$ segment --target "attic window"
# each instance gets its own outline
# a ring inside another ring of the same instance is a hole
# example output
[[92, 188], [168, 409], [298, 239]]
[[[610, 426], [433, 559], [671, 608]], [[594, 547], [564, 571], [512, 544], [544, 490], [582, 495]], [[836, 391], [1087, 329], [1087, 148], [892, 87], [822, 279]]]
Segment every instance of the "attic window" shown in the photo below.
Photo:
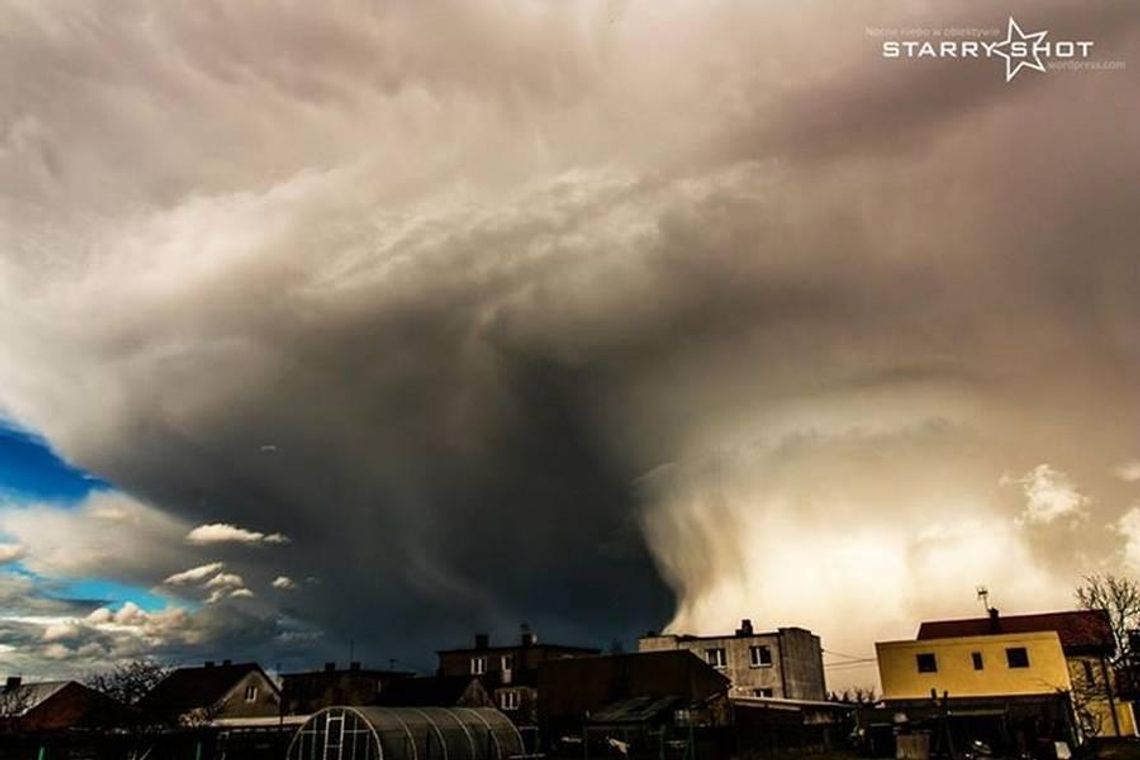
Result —
[[916, 655], [916, 664], [918, 673], [934, 673], [938, 671], [935, 654], [931, 653], [920, 653]]
[[487, 665], [487, 658], [484, 656], [471, 657], [471, 674], [476, 675], [482, 675], [486, 673]]
[[979, 671], [984, 670], [984, 662], [982, 652], [972, 652], [971, 655], [973, 667], [974, 670]]
[[247, 703], [251, 703], [256, 701], [258, 696], [258, 686], [250, 685], [245, 688], [244, 698]]

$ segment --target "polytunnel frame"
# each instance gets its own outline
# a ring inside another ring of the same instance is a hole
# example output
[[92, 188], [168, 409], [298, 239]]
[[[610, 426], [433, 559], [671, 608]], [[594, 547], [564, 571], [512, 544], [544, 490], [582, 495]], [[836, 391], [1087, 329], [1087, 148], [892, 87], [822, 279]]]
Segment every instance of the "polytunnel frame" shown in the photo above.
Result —
[[[368, 728], [368, 732], [374, 741], [380, 756], [379, 760], [384, 760], [383, 743], [373, 721], [363, 712], [355, 706], [330, 706], [313, 713], [295, 732], [286, 750], [286, 760], [292, 760], [294, 747], [301, 740], [305, 726], [314, 721], [322, 714], [339, 711], [342, 718], [344, 714], [351, 713]], [[491, 725], [480, 711], [467, 707], [458, 706], [448, 707], [439, 706], [432, 709], [442, 710], [453, 717], [467, 739], [472, 758], [478, 757], [475, 740], [466, 723], [456, 717], [457, 713], [468, 714], [477, 719], [487, 730], [489, 738], [494, 744], [497, 757], [503, 760], [511, 756], [504, 754], [495, 726]], [[398, 710], [408, 710], [419, 714], [436, 735], [443, 753], [444, 760], [448, 760], [447, 753], [447, 745], [437, 721], [420, 707], [406, 706], [405, 707], [379, 708], [389, 710], [402, 727], [411, 749], [412, 760], [418, 760], [419, 751], [410, 729]], [[518, 746], [525, 751], [525, 742], [516, 725], [504, 715], [504, 725], [510, 727], [518, 741]], [[327, 731], [328, 716], [325, 723]], [[343, 753], [343, 745], [339, 748]]]

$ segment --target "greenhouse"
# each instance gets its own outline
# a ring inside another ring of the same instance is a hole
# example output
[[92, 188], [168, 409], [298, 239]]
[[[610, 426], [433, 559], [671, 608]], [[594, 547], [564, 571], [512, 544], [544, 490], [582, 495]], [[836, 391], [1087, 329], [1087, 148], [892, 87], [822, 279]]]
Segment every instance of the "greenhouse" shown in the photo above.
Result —
[[506, 716], [492, 708], [430, 707], [330, 707], [317, 712], [306, 721], [293, 737], [288, 752], [288, 760], [501, 760], [524, 754], [523, 743], [518, 731]]

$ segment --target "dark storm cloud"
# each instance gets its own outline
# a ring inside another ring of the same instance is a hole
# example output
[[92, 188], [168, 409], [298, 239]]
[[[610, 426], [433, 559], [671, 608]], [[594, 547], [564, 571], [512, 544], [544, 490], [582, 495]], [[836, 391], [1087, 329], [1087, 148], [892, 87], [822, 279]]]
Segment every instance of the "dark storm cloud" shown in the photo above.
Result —
[[[142, 501], [140, 521], [168, 520], [147, 560], [117, 570], [154, 583], [191, 567], [222, 561], [256, 596], [239, 601], [269, 649], [304, 646], [423, 662], [427, 651], [487, 628], [502, 636], [524, 619], [545, 635], [603, 644], [667, 621], [688, 629], [724, 629], [741, 616], [813, 626], [842, 646], [865, 647], [872, 636], [905, 634], [915, 616], [960, 611], [978, 581], [1004, 588], [1013, 605], [1062, 605], [1077, 574], [1127, 558], [1132, 486], [1111, 471], [1140, 454], [1134, 389], [1140, 363], [1136, 214], [1137, 101], [1129, 72], [1030, 72], [1006, 86], [999, 61], [885, 61], [868, 26], [1005, 26], [1005, 15], [953, 3], [936, 20], [904, 3], [716, 4], [541, 5], [423, 4], [155, 8], [138, 4], [10, 4], [5, 69], [24, 71], [3, 111], [4, 214], [11, 241], [1, 261], [0, 410], [47, 437], [67, 457]], [[1125, 60], [1137, 54], [1137, 13], [1118, 4], [1096, 20], [1059, 3], [1010, 8], [1026, 26], [1096, 40], [1098, 56]], [[1085, 527], [1025, 521], [1029, 473], [1052, 472], [1087, 496]], [[187, 545], [186, 532], [212, 522], [291, 537], [285, 545]], [[278, 629], [302, 619], [325, 632], [319, 643]], [[277, 575], [317, 579], [286, 594], [270, 586]], [[34, 525], [11, 533], [38, 559]], [[871, 603], [883, 614], [856, 627], [846, 623]]]

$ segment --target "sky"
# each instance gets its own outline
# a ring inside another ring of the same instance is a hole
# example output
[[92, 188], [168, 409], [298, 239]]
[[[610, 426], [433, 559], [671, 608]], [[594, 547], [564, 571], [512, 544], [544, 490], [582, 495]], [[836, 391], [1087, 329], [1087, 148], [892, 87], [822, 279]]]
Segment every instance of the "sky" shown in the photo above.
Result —
[[[226, 657], [294, 668], [349, 657], [430, 671], [435, 649], [461, 645], [479, 630], [501, 641], [529, 622], [542, 640], [607, 646], [653, 629], [713, 634], [750, 617], [759, 629], [800, 624], [822, 635], [832, 686], [872, 684], [874, 665], [840, 665], [871, 654], [873, 641], [911, 637], [922, 619], [980, 614], [977, 585], [1006, 613], [1068, 608], [1083, 574], [1140, 572], [1140, 188], [1139, 5], [1116, 2], [937, 3], [904, 0], [505, 2], [150, 2], [146, 0], [0, 0], [5, 97], [0, 106], [0, 670], [34, 676], [75, 674], [144, 655], [179, 663]], [[904, 30], [975, 28], [1004, 33], [1009, 17], [1056, 40], [1089, 40], [1110, 70], [1021, 70], [1007, 83], [1002, 59], [884, 59], [881, 41]]]

